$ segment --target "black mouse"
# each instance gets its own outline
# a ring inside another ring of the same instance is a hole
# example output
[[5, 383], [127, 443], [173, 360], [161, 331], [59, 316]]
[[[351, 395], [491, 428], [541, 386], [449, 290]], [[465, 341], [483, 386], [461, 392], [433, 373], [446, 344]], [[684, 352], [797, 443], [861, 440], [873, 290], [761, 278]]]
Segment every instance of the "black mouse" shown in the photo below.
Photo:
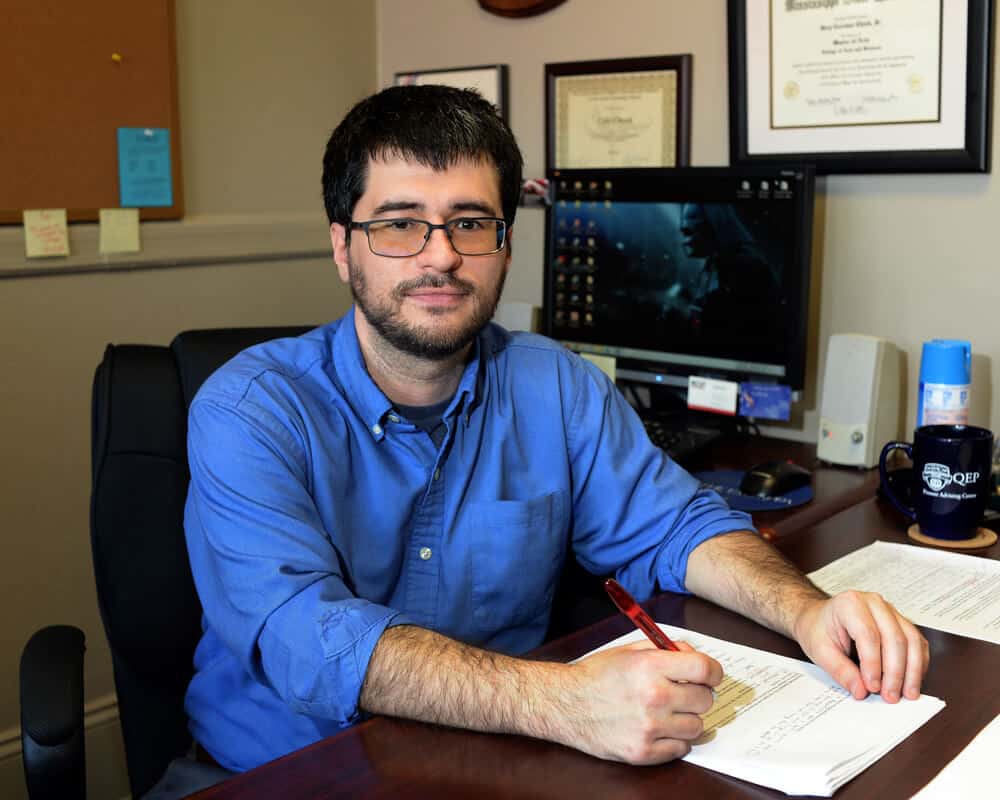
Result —
[[739, 487], [741, 494], [769, 497], [781, 496], [810, 483], [811, 479], [810, 471], [790, 461], [779, 460], [766, 462], [755, 465], [744, 475]]

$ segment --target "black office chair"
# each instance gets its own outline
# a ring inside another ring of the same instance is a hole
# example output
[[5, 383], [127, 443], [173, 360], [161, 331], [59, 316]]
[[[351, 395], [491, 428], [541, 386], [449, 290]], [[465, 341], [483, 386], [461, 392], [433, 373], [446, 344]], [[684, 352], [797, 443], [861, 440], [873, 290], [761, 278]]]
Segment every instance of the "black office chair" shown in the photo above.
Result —
[[[219, 366], [246, 347], [269, 339], [302, 334], [310, 327], [273, 327], [187, 331], [178, 335], [169, 346], [109, 345], [94, 377], [92, 411], [91, 540], [98, 599], [111, 654], [132, 797], [139, 798], [159, 779], [172, 759], [183, 756], [192, 746], [182, 699], [193, 673], [192, 656], [200, 635], [201, 607], [192, 581], [183, 531], [183, 510], [189, 479], [186, 451], [187, 408], [203, 381]], [[68, 626], [50, 626], [32, 636], [21, 655], [20, 686], [23, 762], [31, 800], [82, 798], [86, 794], [83, 719], [83, 632]]]

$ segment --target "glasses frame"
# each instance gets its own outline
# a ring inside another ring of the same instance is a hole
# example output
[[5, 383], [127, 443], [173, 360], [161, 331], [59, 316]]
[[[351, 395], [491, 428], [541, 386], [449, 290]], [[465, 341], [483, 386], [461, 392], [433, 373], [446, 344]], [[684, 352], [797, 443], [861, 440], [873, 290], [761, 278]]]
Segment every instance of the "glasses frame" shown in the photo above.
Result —
[[[387, 218], [378, 218], [360, 222], [352, 220], [349, 224], [349, 230], [363, 230], [371, 253], [380, 257], [395, 258], [410, 258], [420, 254], [425, 248], [428, 241], [434, 230], [443, 230], [452, 248], [460, 255], [471, 256], [490, 255], [502, 251], [506, 245], [509, 226], [506, 220], [502, 218], [483, 216], [460, 217], [441, 224], [435, 224], [425, 220], [409, 217]], [[427, 226], [427, 231], [423, 238], [423, 242], [418, 250], [406, 255], [395, 255], [377, 252], [374, 248], [370, 232], [370, 226], [379, 223], [401, 221], [419, 223]], [[461, 250], [455, 245], [450, 228], [465, 221], [491, 221], [499, 224], [500, 244], [494, 249], [484, 252], [469, 253]]]

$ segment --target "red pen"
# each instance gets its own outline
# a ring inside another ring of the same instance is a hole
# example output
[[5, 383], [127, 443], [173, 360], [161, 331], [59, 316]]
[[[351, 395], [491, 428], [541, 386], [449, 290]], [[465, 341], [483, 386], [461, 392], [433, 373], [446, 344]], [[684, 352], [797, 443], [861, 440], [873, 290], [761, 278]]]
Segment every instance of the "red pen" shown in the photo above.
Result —
[[679, 651], [679, 649], [632, 597], [616, 580], [609, 578], [604, 583], [605, 590], [619, 610], [629, 618], [650, 640], [658, 649], [673, 651]]

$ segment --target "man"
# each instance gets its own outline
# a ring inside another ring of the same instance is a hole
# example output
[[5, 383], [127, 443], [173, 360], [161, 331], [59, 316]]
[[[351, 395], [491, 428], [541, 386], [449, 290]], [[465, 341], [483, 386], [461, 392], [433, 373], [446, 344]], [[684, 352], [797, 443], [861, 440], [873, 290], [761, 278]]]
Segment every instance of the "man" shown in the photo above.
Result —
[[[300, 338], [267, 343], [242, 353], [207, 381], [190, 408], [191, 483], [185, 521], [192, 569], [204, 608], [204, 631], [186, 704], [195, 738], [225, 769], [245, 770], [332, 733], [373, 712], [480, 730], [519, 733], [560, 742], [603, 758], [639, 763], [663, 762], [687, 753], [723, 673], [718, 662], [687, 647], [679, 654], [638, 647], [615, 648], [570, 665], [534, 662], [516, 657], [542, 643], [556, 581], [569, 549], [594, 574], [612, 574], [640, 599], [662, 590], [694, 592], [793, 637], [857, 699], [878, 691], [890, 702], [917, 695], [928, 658], [925, 640], [880, 597], [853, 593], [829, 599], [749, 529], [750, 524], [651, 445], [636, 415], [598, 369], [540, 336], [510, 333], [490, 323], [507, 273], [522, 164], [513, 136], [488, 103], [472, 92], [430, 86], [390, 88], [358, 104], [331, 135], [324, 159], [323, 185], [336, 267], [357, 301], [348, 315]], [[854, 641], [861, 669], [847, 656]]]

